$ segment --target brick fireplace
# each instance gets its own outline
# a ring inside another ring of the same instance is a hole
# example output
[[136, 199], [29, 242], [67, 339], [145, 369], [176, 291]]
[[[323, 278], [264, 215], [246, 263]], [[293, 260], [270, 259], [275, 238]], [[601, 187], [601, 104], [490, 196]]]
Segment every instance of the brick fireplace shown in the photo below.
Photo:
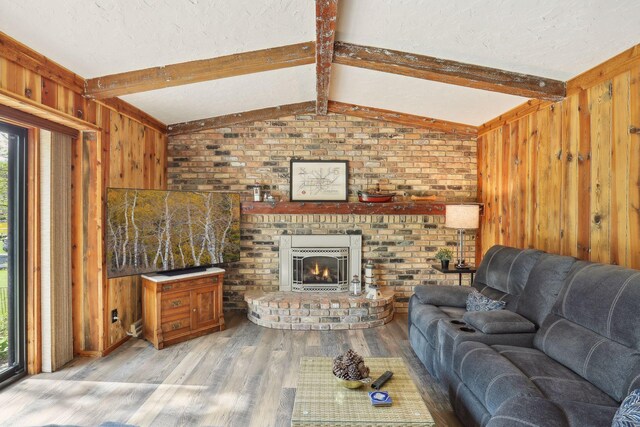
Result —
[[279, 241], [279, 291], [316, 292], [344, 292], [349, 290], [349, 284], [353, 275], [361, 276], [361, 265], [362, 237], [358, 235], [281, 235]]
[[[406, 196], [435, 194], [447, 201], [475, 201], [477, 197], [476, 141], [449, 134], [435, 133], [422, 129], [337, 114], [319, 116], [310, 114], [249, 123], [207, 131], [170, 137], [168, 149], [168, 189], [241, 192], [244, 201], [251, 200], [250, 186], [258, 182], [280, 200], [289, 201], [289, 162], [291, 158], [308, 159], [336, 159], [349, 161], [349, 202], [357, 201], [356, 191], [381, 185], [381, 189]], [[225, 267], [224, 309], [247, 309], [245, 294], [252, 291], [279, 292], [280, 248], [281, 236], [356, 235], [362, 238], [362, 259], [371, 259], [376, 267], [374, 273], [380, 284], [395, 292], [395, 312], [406, 312], [408, 299], [417, 284], [457, 284], [457, 278], [446, 277], [431, 268], [435, 252], [442, 246], [456, 247], [456, 231], [444, 228], [444, 216], [435, 214], [411, 215], [399, 211], [392, 214], [291, 214], [287, 213], [269, 214], [243, 213], [241, 220], [241, 261]]]

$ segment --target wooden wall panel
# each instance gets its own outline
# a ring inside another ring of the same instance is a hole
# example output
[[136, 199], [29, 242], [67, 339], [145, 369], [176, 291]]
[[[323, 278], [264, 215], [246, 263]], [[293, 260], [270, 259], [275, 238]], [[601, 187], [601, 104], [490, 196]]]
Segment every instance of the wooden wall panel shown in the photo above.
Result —
[[[636, 237], [629, 239], [629, 265], [634, 268], [640, 269], [640, 232], [640, 135], [634, 134], [631, 139], [628, 149], [628, 156], [630, 161], [628, 182], [629, 190], [629, 202], [627, 208], [629, 215], [629, 235]], [[640, 123], [640, 65], [631, 70], [630, 81], [630, 122], [634, 127], [639, 127]]]
[[578, 245], [577, 238], [578, 232], [577, 215], [580, 208], [578, 194], [578, 178], [579, 122], [578, 96], [570, 96], [566, 101], [563, 107], [562, 121], [566, 125], [562, 127], [562, 160], [564, 164], [562, 168], [561, 193], [561, 210], [560, 214], [561, 226], [561, 243], [559, 252], [565, 254], [576, 257], [578, 256]]
[[[640, 142], [640, 134], [630, 132], [630, 128], [640, 128], [640, 65], [635, 65], [606, 80], [599, 80], [591, 87], [574, 91], [563, 101], [542, 106], [525, 114], [512, 114], [513, 119], [498, 126], [485, 126], [486, 131], [478, 136], [479, 178], [483, 185], [479, 199], [486, 205], [481, 228], [482, 251], [486, 251], [492, 244], [534, 248], [589, 260], [640, 268]], [[501, 227], [496, 229], [495, 200], [505, 200], [508, 211], [499, 213], [503, 216]], [[498, 170], [503, 172], [499, 180], [493, 176]]]
[[[166, 189], [166, 136], [135, 121], [121, 114], [109, 111], [109, 137], [108, 158], [109, 170], [107, 174], [107, 187], [126, 188]], [[107, 302], [108, 312], [105, 321], [107, 326], [106, 345], [106, 350], [110, 349], [127, 337], [126, 333], [129, 329], [131, 324], [141, 318], [141, 282], [140, 275], [107, 280]], [[111, 324], [110, 313], [114, 309], [118, 309], [119, 321]]]
[[[86, 132], [72, 146], [72, 257], [74, 353], [84, 355], [102, 355], [114, 348], [126, 335], [124, 330], [141, 315], [139, 280], [125, 278], [114, 281], [106, 280], [103, 227], [106, 187], [113, 186], [143, 188], [166, 188], [166, 127], [158, 121], [118, 99], [96, 102], [82, 97], [83, 79], [0, 33], [0, 38], [5, 56], [0, 56], [0, 87], [15, 94], [97, 126], [102, 131]], [[110, 311], [117, 307], [122, 321], [115, 324], [110, 324]], [[19, 61], [28, 57], [30, 61]]]
[[629, 187], [628, 179], [630, 172], [630, 163], [629, 150], [631, 142], [631, 134], [629, 133], [630, 113], [630, 73], [626, 72], [613, 79], [612, 93], [615, 94], [612, 107], [611, 173], [611, 229], [610, 233], [611, 245], [611, 263], [629, 266], [629, 239], [625, 239], [629, 234]]
[[592, 119], [591, 128], [591, 155], [592, 159], [591, 170], [591, 202], [590, 206], [591, 216], [591, 260], [606, 263], [611, 261], [610, 244], [611, 218], [611, 128], [611, 82], [609, 81], [597, 85], [588, 90], [590, 111]]

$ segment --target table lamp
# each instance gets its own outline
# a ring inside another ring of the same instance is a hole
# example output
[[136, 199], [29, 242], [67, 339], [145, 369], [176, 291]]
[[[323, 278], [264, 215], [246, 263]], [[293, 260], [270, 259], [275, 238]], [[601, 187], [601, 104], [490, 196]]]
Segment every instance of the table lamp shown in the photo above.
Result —
[[467, 268], [464, 253], [464, 244], [463, 237], [466, 229], [476, 229], [479, 225], [479, 205], [475, 204], [462, 204], [458, 205], [446, 205], [445, 227], [457, 229], [459, 237], [458, 252], [458, 261], [455, 267], [458, 268]]

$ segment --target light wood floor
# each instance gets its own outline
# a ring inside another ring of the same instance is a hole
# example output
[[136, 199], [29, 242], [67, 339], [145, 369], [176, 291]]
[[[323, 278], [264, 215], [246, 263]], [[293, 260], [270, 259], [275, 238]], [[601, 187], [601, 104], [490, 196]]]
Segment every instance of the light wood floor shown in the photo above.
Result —
[[13, 426], [55, 424], [93, 426], [107, 423], [168, 426], [179, 425], [236, 426], [289, 426], [295, 393], [300, 356], [332, 356], [351, 348], [364, 356], [401, 356], [417, 379], [416, 383], [439, 426], [459, 426], [444, 391], [428, 373], [413, 353], [407, 339], [407, 317], [399, 315], [388, 325], [372, 329], [352, 331], [285, 331], [263, 328], [251, 323], [239, 313], [225, 316], [229, 329], [157, 351], [147, 341], [132, 339], [103, 359], [76, 358], [59, 372], [28, 377], [0, 392], [0, 424]]

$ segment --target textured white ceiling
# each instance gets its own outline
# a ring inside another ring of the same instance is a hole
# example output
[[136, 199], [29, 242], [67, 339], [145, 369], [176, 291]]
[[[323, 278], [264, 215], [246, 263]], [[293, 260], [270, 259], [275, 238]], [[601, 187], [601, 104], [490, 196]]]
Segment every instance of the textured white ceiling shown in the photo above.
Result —
[[194, 120], [286, 104], [315, 100], [315, 64], [258, 73], [250, 74], [224, 79], [168, 88], [123, 96], [121, 98], [166, 123], [170, 124]]
[[332, 81], [330, 91], [330, 99], [332, 100], [412, 114], [473, 125], [479, 125], [494, 118], [504, 112], [525, 102], [527, 98], [445, 84], [431, 81], [377, 72], [371, 70], [333, 64], [332, 69]]
[[42, 0], [0, 0], [0, 30], [85, 78], [163, 65], [315, 40], [315, 9], [313, 1], [302, 0]]
[[[0, 0], [0, 30], [20, 41], [85, 78], [314, 40], [315, 36], [315, 1], [308, 0]], [[566, 80], [640, 42], [640, 0], [340, 0], [336, 39], [359, 44], [388, 48]], [[331, 99], [471, 124], [479, 124], [496, 116], [521, 102], [521, 98], [336, 65], [331, 84]], [[297, 68], [124, 96], [125, 100], [167, 123], [172, 123], [315, 99], [313, 65]]]
[[635, 0], [398, 0], [340, 0], [336, 39], [342, 41], [427, 55], [563, 80], [572, 78], [640, 42], [640, 1]]

